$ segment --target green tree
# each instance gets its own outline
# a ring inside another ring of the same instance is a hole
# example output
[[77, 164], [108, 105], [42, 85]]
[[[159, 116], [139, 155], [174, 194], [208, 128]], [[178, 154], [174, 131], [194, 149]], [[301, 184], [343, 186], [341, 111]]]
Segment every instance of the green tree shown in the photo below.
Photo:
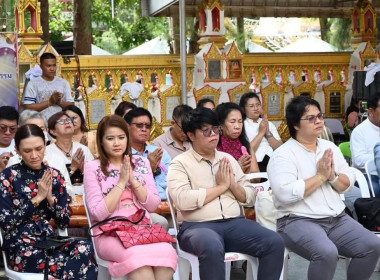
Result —
[[53, 0], [49, 0], [49, 23], [50, 41], [62, 41], [64, 38], [64, 34], [72, 31], [72, 26], [73, 22], [72, 15], [71, 10], [72, 12], [72, 5], [69, 5], [67, 11], [65, 11], [65, 7], [64, 3]]
[[349, 48], [350, 47], [351, 37], [351, 18], [333, 18], [328, 20], [331, 21], [331, 26], [327, 36], [329, 43], [336, 47], [339, 50], [345, 50]]

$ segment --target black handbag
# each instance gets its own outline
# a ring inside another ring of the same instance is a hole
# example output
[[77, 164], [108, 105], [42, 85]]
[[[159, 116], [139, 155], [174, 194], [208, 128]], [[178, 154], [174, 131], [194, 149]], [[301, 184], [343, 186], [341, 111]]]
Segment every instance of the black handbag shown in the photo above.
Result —
[[376, 198], [359, 198], [354, 202], [354, 206], [358, 217], [358, 221], [366, 228], [372, 231], [380, 231], [380, 198], [374, 197]]

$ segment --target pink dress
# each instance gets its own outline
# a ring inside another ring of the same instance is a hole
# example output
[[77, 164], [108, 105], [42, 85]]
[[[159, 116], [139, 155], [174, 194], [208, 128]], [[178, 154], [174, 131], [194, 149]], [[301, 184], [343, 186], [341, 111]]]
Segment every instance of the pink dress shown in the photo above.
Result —
[[[134, 174], [135, 178], [140, 181], [147, 190], [147, 198], [145, 202], [140, 202], [129, 188], [126, 188], [116, 209], [113, 213], [109, 213], [105, 201], [105, 197], [112, 189], [119, 179], [119, 169], [115, 166], [109, 165], [110, 174], [107, 178], [100, 168], [100, 160], [85, 163], [84, 181], [86, 204], [92, 224], [113, 216], [129, 216], [141, 208], [146, 209], [146, 216], [149, 217], [149, 212], [153, 212], [157, 207], [161, 201], [154, 180], [148, 160], [135, 154], [132, 159], [135, 165]], [[113, 277], [120, 278], [137, 269], [144, 266], [152, 266], [169, 267], [175, 270], [177, 265], [177, 255], [171, 244], [167, 243], [158, 243], [134, 246], [130, 248], [125, 249], [119, 239], [115, 237], [102, 235], [95, 238], [95, 246], [98, 254], [101, 258], [109, 261], [109, 272]], [[96, 235], [98, 231], [96, 228], [94, 234]]]

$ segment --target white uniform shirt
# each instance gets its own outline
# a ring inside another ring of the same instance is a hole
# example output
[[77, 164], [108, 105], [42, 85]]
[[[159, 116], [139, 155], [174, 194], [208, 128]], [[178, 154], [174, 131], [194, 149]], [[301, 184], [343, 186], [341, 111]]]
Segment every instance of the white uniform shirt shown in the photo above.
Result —
[[350, 142], [350, 150], [351, 148], [353, 166], [358, 168], [364, 171], [365, 163], [369, 160], [374, 159], [374, 147], [380, 140], [380, 128], [371, 123], [369, 119], [366, 119], [354, 129], [351, 135]]
[[271, 188], [274, 196], [273, 199], [277, 212], [277, 218], [293, 214], [304, 217], [317, 218], [335, 217], [346, 208], [338, 192], [327, 182], [323, 184], [307, 197], [304, 197], [305, 189], [305, 180], [315, 176], [317, 172], [317, 162], [323, 156], [325, 149], [332, 148], [335, 167], [335, 172], [339, 174], [344, 174], [348, 176], [350, 183], [350, 188], [356, 180], [353, 169], [348, 165], [338, 147], [333, 143], [327, 140], [319, 139], [318, 140], [316, 153], [308, 149], [297, 141], [292, 138], [275, 150], [268, 164], [267, 170]]
[[[58, 77], [54, 77], [53, 81], [47, 81], [41, 77], [31, 80], [28, 84], [24, 96], [23, 100], [23, 104], [30, 104], [41, 103], [48, 100], [54, 91], [59, 91], [57, 92], [63, 93], [63, 101], [68, 102], [74, 102], [71, 93], [71, 89], [69, 83], [65, 79]], [[45, 116], [47, 120], [54, 114], [63, 110], [59, 105], [53, 105], [41, 111]]]
[[[249, 141], [250, 142], [258, 135], [259, 131], [259, 126], [262, 120], [262, 118], [258, 118], [258, 122], [254, 122], [252, 119], [246, 118], [244, 121], [244, 125], [246, 134]], [[273, 150], [268, 141], [264, 136], [255, 154], [258, 162], [262, 161], [265, 155], [271, 156], [273, 152]], [[272, 122], [268, 122], [269, 126], [269, 129], [273, 136], [276, 140], [281, 140], [281, 139], [275, 126]]]

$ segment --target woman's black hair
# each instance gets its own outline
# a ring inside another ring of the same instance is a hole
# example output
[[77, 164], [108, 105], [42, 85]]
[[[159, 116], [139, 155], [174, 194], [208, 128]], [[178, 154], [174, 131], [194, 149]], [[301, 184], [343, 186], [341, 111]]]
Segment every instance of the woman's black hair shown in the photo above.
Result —
[[[225, 103], [223, 103], [217, 106], [215, 111], [217, 115], [218, 119], [220, 125], [224, 124], [228, 116], [231, 112], [235, 110], [240, 112], [242, 116], [242, 120], [243, 119], [244, 113], [241, 107], [235, 103], [229, 102]], [[243, 121], [243, 126], [241, 134], [239, 135], [239, 139], [242, 144], [247, 150], [250, 154], [250, 145], [246, 135], [244, 126], [244, 122]], [[219, 140], [219, 144], [221, 140], [221, 138], [220, 137]]]
[[217, 116], [215, 112], [216, 111], [211, 110], [208, 108], [201, 107], [190, 111], [183, 119], [182, 122], [182, 128], [185, 134], [189, 132], [195, 134], [196, 129], [202, 129], [205, 125], [209, 124], [213, 126], [218, 126], [219, 124]]
[[242, 108], [243, 112], [243, 119], [245, 119], [246, 118], [245, 107], [249, 99], [253, 98], [257, 98], [261, 105], [261, 101], [259, 97], [256, 93], [250, 92], [243, 94], [240, 99], [239, 106]]
[[86, 122], [83, 113], [77, 106], [73, 105], [68, 105], [61, 111], [65, 111], [69, 110], [75, 113], [80, 116], [81, 122], [81, 126], [80, 128], [81, 132], [87, 132], [88, 130], [86, 126]]
[[315, 100], [305, 96], [297, 96], [299, 97], [292, 98], [288, 103], [286, 107], [286, 118], [287, 124], [290, 134], [292, 138], [296, 139], [296, 131], [295, 127], [300, 125], [300, 121], [303, 115], [307, 110], [307, 109], [310, 105], [315, 106], [320, 110], [320, 106], [318, 102]]
[[207, 103], [212, 103], [214, 106], [215, 108], [215, 102], [212, 100], [208, 98], [204, 98], [200, 100], [199, 101], [196, 106], [196, 108], [198, 108], [205, 107], [203, 106]]
[[24, 125], [23, 125], [18, 128], [14, 138], [15, 142], [15, 146], [18, 150], [19, 149], [21, 141], [25, 139], [33, 136], [40, 137], [43, 141], [44, 145], [45, 143], [45, 137], [44, 133], [40, 127], [34, 124], [26, 124]]

